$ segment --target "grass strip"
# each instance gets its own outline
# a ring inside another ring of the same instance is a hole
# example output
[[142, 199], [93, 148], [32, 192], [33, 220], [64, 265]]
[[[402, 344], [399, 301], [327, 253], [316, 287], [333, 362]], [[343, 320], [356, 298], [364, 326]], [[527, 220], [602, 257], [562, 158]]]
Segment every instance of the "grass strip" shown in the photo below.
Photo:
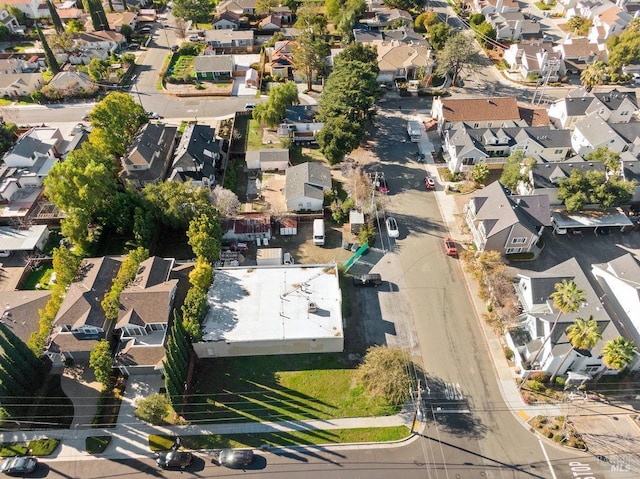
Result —
[[41, 456], [47, 456], [53, 453], [59, 444], [59, 440], [51, 438], [45, 438], [43, 439], [33, 440], [27, 443], [0, 443], [0, 457], [9, 457], [26, 455]]
[[[183, 448], [194, 450], [229, 448], [258, 448], [264, 445], [275, 447], [349, 443], [397, 441], [408, 437], [412, 432], [405, 426], [396, 426], [392, 427], [297, 431], [287, 431], [249, 434], [209, 435], [203, 435], [181, 436], [181, 444]], [[152, 451], [167, 450], [174, 444], [175, 436], [149, 435], [149, 446]]]

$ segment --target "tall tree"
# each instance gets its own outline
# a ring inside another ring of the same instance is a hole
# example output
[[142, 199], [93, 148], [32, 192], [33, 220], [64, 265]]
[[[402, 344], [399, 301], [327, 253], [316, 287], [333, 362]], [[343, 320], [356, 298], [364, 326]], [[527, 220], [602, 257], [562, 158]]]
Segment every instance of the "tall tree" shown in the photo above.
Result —
[[148, 121], [143, 108], [135, 102], [132, 96], [126, 93], [112, 92], [94, 107], [91, 114], [91, 119], [93, 130], [90, 135], [90, 141], [109, 153], [120, 157], [124, 155], [134, 136], [141, 126]]
[[269, 92], [269, 96], [266, 102], [257, 104], [253, 112], [253, 118], [261, 124], [265, 124], [270, 127], [275, 127], [281, 122], [285, 115], [286, 108], [299, 102], [297, 86], [294, 82], [287, 82], [282, 84], [272, 85]]
[[557, 376], [562, 369], [566, 361], [574, 350], [585, 350], [590, 351], [598, 342], [602, 338], [602, 334], [599, 325], [592, 315], [586, 320], [580, 318], [576, 318], [575, 322], [567, 327], [565, 331], [572, 346], [572, 349], [563, 355], [563, 359], [554, 372], [550, 379], [552, 385], [555, 381]]
[[64, 246], [62, 245], [53, 249], [53, 263], [54, 271], [56, 271], [57, 277], [57, 282], [66, 286], [72, 283], [78, 272], [82, 259]]
[[627, 367], [630, 363], [631, 364], [637, 353], [637, 348], [634, 342], [621, 337], [619, 337], [608, 341], [605, 344], [601, 353], [605, 368], [598, 374], [598, 379], [602, 377], [608, 370], [613, 369], [620, 371]]
[[313, 32], [313, 29], [306, 29], [296, 39], [298, 44], [292, 47], [292, 52], [295, 68], [304, 75], [307, 83], [307, 91], [313, 90], [313, 82], [314, 74], [320, 71], [325, 65], [325, 59], [328, 53], [328, 47], [323, 37]]
[[35, 25], [36, 30], [44, 51], [45, 56], [45, 60], [49, 69], [54, 75], [60, 72], [60, 67], [55, 56], [47, 42], [47, 41], [37, 21]]
[[204, 212], [191, 220], [187, 234], [189, 243], [196, 257], [204, 259], [212, 263], [219, 257], [221, 244], [220, 242], [222, 235], [219, 218], [217, 214], [210, 209], [211, 213]]
[[108, 385], [113, 372], [112, 363], [113, 365], [113, 355], [108, 341], [101, 339], [94, 347], [90, 354], [89, 365], [93, 370], [97, 381], [103, 385], [103, 390]]
[[46, 0], [46, 2], [51, 18], [53, 25], [57, 33], [60, 34], [64, 33], [65, 29], [63, 24], [56, 9], [51, 0]]
[[[543, 351], [554, 335], [556, 327], [561, 316], [568, 313], [577, 311], [586, 299], [585, 291], [580, 289], [574, 280], [565, 280], [555, 284], [554, 291], [550, 296], [554, 306], [558, 311], [548, 333], [531, 361], [531, 365], [535, 364]], [[528, 377], [528, 373], [521, 384], [523, 385]]]
[[156, 212], [158, 218], [162, 224], [174, 229], [186, 229], [193, 218], [205, 211], [208, 211], [211, 206], [208, 196], [208, 189], [200, 187], [195, 187], [188, 183], [184, 183], [173, 181], [167, 181], [157, 184], [149, 184], [143, 189], [142, 193], [152, 210]]
[[209, 21], [211, 18], [211, 14], [214, 7], [214, 2], [211, 0], [174, 0], [172, 12], [175, 17], [196, 23], [201, 23]]
[[591, 91], [595, 86], [602, 85], [605, 81], [605, 77], [607, 74], [607, 66], [603, 62], [597, 61], [585, 67], [580, 76], [581, 81], [583, 85], [587, 91]]
[[[99, 31], [107, 31], [111, 30], [108, 21], [103, 5], [101, 0], [88, 0], [92, 9], [95, 13], [95, 17], [98, 23], [93, 23], [94, 30]], [[92, 20], [94, 18], [92, 15]]]
[[482, 65], [482, 61], [477, 51], [473, 38], [463, 33], [457, 33], [447, 39], [442, 49], [437, 54], [437, 65], [436, 72], [441, 75], [449, 74], [451, 76], [452, 84], [456, 85], [461, 74], [465, 69], [475, 71]]

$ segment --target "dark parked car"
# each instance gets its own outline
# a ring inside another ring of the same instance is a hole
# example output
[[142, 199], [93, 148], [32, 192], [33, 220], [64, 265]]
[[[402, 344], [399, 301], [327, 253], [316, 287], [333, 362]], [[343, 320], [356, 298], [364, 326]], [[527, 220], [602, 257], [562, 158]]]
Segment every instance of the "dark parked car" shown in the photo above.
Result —
[[193, 461], [192, 452], [180, 451], [171, 448], [171, 450], [159, 452], [156, 461], [157, 464], [164, 469], [178, 468], [183, 469], [187, 468]]
[[24, 475], [33, 472], [36, 468], [38, 463], [36, 458], [31, 456], [18, 456], [4, 459], [0, 465], [0, 472], [9, 475]]
[[246, 466], [252, 463], [254, 459], [254, 454], [252, 450], [248, 449], [224, 449], [215, 454], [212, 461], [216, 464], [231, 468], [237, 468]]
[[382, 279], [380, 274], [375, 274], [365, 274], [361, 276], [353, 278], [354, 285], [359, 286], [372, 286], [376, 287], [382, 284]]

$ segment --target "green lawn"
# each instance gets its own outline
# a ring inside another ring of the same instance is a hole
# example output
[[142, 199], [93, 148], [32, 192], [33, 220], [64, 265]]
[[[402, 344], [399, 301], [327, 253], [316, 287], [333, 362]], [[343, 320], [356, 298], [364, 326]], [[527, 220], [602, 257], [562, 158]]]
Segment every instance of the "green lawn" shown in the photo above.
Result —
[[275, 141], [271, 143], [263, 144], [263, 130], [260, 125], [256, 120], [251, 119], [249, 123], [248, 138], [247, 147], [247, 151], [276, 148], [282, 148], [280, 141]]
[[[394, 427], [345, 429], [302, 431], [290, 431], [273, 433], [187, 436], [181, 436], [181, 445], [187, 449], [197, 450], [227, 448], [241, 448], [245, 447], [258, 448], [263, 445], [267, 445], [276, 447], [284, 446], [372, 442], [383, 442], [400, 440], [410, 436], [410, 430], [405, 426], [398, 426]], [[169, 449], [174, 442], [174, 437], [150, 435], [149, 444], [152, 451]]]
[[51, 263], [44, 263], [30, 273], [22, 289], [29, 290], [36, 290], [36, 285], [40, 285], [38, 289], [51, 289], [51, 285], [49, 283], [52, 274], [54, 270]]
[[319, 147], [311, 147], [293, 146], [290, 151], [290, 157], [292, 165], [297, 165], [306, 162], [317, 160], [322, 161], [326, 161], [324, 157], [320, 151]]
[[195, 374], [195, 395], [184, 415], [187, 420], [202, 423], [215, 423], [257, 421], [277, 421], [387, 415], [396, 413], [400, 408], [387, 405], [383, 400], [371, 400], [355, 382], [355, 371], [348, 362], [345, 354], [305, 354], [294, 355], [230, 358], [200, 361]]
[[190, 77], [194, 75], [193, 67], [195, 60], [195, 56], [185, 55], [181, 55], [176, 61], [170, 69], [169, 74], [174, 77], [180, 79], [186, 75], [190, 76]]

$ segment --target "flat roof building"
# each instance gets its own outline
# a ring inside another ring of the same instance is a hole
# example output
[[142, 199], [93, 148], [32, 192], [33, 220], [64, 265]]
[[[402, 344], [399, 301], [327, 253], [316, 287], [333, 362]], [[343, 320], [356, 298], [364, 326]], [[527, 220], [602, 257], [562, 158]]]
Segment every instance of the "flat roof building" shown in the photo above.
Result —
[[344, 346], [341, 294], [336, 263], [319, 265], [272, 266], [262, 267], [230, 267], [216, 270], [214, 282], [208, 293], [209, 311], [202, 325], [202, 341], [193, 345], [199, 358], [332, 352], [343, 352]]

